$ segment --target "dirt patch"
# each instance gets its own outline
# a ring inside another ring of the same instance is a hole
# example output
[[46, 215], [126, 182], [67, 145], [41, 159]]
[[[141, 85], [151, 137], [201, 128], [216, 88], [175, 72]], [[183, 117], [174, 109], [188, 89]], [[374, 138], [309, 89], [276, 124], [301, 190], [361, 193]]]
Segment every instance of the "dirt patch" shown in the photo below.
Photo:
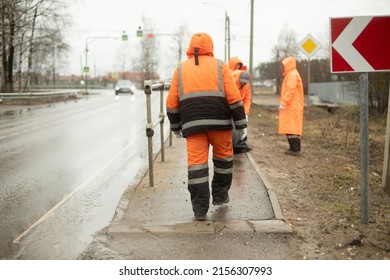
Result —
[[285, 135], [277, 135], [278, 115], [277, 107], [278, 97], [274, 95], [256, 96], [259, 105], [253, 104], [249, 120], [248, 142], [253, 149], [251, 153], [260, 167], [264, 170], [268, 179], [276, 190], [286, 222], [293, 227], [294, 233], [290, 240], [291, 249], [295, 251], [295, 259], [390, 259], [390, 196], [381, 190], [384, 147], [386, 131], [386, 119], [370, 116], [369, 131], [369, 176], [370, 200], [369, 225], [361, 224], [360, 189], [360, 161], [359, 116], [358, 108], [348, 107], [333, 108], [330, 113], [326, 108], [311, 106], [305, 110], [301, 155], [297, 157], [289, 156], [283, 153], [289, 147]]

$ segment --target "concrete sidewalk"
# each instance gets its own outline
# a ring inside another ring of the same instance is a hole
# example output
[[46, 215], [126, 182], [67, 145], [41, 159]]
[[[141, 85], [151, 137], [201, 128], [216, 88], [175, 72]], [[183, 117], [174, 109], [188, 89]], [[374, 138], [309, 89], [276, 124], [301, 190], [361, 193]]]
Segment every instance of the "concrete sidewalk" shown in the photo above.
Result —
[[[144, 232], [161, 233], [184, 233], [182, 232], [214, 233], [222, 231], [237, 232], [277, 232], [286, 233], [291, 230], [283, 221], [283, 217], [276, 197], [270, 184], [264, 184], [264, 178], [257, 172], [261, 172], [255, 164], [250, 154], [241, 154], [235, 155], [232, 187], [229, 192], [231, 199], [229, 203], [221, 206], [215, 206], [211, 204], [208, 214], [208, 222], [195, 222], [192, 210], [189, 193], [187, 187], [186, 140], [173, 138], [173, 146], [166, 146], [165, 159], [163, 163], [159, 155], [155, 161], [153, 174], [155, 186], [150, 186], [149, 172], [147, 172], [133, 193], [124, 196], [118, 207], [116, 216], [108, 229], [108, 233], [140, 233]], [[210, 155], [209, 165], [211, 174], [213, 174], [212, 164]]]
[[[207, 221], [195, 221], [187, 188], [186, 140], [173, 138], [173, 146], [165, 145], [165, 161], [161, 161], [160, 154], [154, 162], [154, 186], [150, 187], [149, 172], [144, 175], [137, 186], [129, 186], [128, 191], [122, 196], [111, 224], [98, 235], [88, 249], [81, 255], [80, 259], [289, 259], [291, 253], [288, 248], [288, 237], [292, 232], [291, 227], [285, 223], [275, 192], [254, 161], [250, 153], [235, 155], [232, 186], [229, 195], [231, 200], [228, 204], [220, 206], [211, 205], [207, 217]], [[213, 174], [211, 161], [209, 162], [210, 174]]]

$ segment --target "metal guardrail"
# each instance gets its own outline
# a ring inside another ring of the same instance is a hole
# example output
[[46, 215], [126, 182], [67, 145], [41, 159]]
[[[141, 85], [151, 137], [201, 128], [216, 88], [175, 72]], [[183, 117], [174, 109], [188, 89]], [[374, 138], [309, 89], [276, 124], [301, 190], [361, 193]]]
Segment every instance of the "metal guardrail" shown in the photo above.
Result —
[[46, 97], [55, 96], [72, 95], [77, 93], [77, 91], [75, 90], [68, 90], [64, 91], [46, 92], [41, 92], [33, 93], [35, 92], [27, 93], [0, 93], [0, 97], [3, 98], [31, 98]]
[[[161, 156], [161, 161], [165, 161], [164, 140], [164, 122], [165, 118], [164, 109], [164, 98], [165, 82], [161, 81], [157, 84], [152, 84], [151, 80], [145, 81], [144, 91], [146, 95], [147, 114], [146, 135], [148, 138], [148, 150], [149, 172], [149, 186], [154, 187], [153, 161], [153, 144], [154, 128], [160, 123], [160, 134]], [[160, 89], [160, 108], [159, 121], [153, 125], [151, 114], [151, 95], [153, 89]], [[172, 136], [170, 132], [170, 145], [172, 145]]]
[[63, 97], [73, 97], [71, 96], [77, 97], [77, 91], [73, 90], [67, 90], [65, 91], [46, 92], [28, 93], [0, 93], [0, 104], [4, 101], [17, 100], [24, 100], [28, 101], [40, 99], [49, 99]]

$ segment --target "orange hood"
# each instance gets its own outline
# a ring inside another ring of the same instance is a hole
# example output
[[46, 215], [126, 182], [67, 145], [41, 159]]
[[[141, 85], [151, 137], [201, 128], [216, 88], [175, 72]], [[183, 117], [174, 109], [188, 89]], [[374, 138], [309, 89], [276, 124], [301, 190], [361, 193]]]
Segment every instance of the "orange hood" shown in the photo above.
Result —
[[236, 70], [237, 70], [236, 67], [237, 64], [241, 63], [241, 65], [243, 65], [242, 61], [237, 57], [234, 57], [230, 59], [228, 63], [229, 67], [229, 69], [233, 71]]
[[192, 36], [192, 37], [188, 48], [186, 52], [187, 58], [191, 58], [195, 56], [195, 48], [198, 48], [198, 55], [201, 56], [210, 56], [214, 57], [213, 48], [213, 43], [212, 39], [208, 34], [204, 33], [197, 33]]
[[282, 61], [283, 67], [284, 65], [284, 70], [283, 74], [284, 76], [291, 72], [292, 71], [296, 69], [296, 61], [294, 57], [287, 57]]

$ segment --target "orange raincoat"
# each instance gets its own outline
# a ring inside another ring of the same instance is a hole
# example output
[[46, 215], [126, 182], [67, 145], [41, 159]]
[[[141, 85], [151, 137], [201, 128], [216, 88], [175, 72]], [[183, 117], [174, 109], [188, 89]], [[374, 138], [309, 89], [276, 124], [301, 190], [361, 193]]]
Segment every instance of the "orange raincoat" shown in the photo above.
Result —
[[242, 61], [237, 57], [234, 57], [230, 58], [230, 59], [228, 63], [229, 67], [229, 69], [232, 71], [237, 70], [236, 66], [237, 64], [241, 64], [241, 66], [243, 65]]
[[278, 130], [279, 134], [285, 134], [302, 135], [303, 112], [304, 110], [304, 95], [302, 81], [301, 77], [296, 68], [296, 62], [295, 58], [291, 57], [286, 57], [282, 62], [284, 66], [284, 71], [283, 75], [285, 76], [282, 86], [281, 94], [280, 99], [280, 105], [284, 106], [284, 109], [279, 110], [279, 128]]
[[246, 115], [249, 115], [250, 111], [251, 101], [251, 92], [249, 80], [248, 79], [248, 83], [243, 85], [240, 80], [241, 74], [247, 71], [240, 70], [236, 70], [232, 72], [233, 76], [233, 77], [236, 83], [236, 85], [240, 92], [242, 99]]

